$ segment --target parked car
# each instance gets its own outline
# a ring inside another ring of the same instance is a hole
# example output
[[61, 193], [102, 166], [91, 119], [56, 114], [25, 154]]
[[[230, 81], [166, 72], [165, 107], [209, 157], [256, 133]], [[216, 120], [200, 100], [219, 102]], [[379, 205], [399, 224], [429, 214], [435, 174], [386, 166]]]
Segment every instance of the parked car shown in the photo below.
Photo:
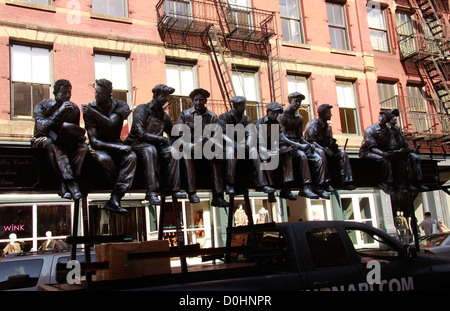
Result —
[[450, 257], [450, 232], [441, 232], [443, 233], [434, 234], [421, 237], [419, 240], [420, 251], [427, 254]]
[[[9, 255], [0, 260], [0, 290], [37, 291], [41, 284], [56, 284], [67, 283], [66, 278], [68, 271], [66, 265], [70, 259], [70, 250], [53, 250], [49, 251], [26, 252]], [[77, 261], [84, 262], [84, 252], [78, 252], [76, 258]], [[95, 262], [95, 254], [91, 254], [91, 262]]]

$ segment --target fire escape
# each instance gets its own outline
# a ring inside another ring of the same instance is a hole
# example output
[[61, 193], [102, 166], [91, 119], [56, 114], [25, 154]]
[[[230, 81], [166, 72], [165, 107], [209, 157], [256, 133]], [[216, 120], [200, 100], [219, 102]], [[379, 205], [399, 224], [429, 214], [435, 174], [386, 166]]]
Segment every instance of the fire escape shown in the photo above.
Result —
[[231, 109], [229, 99], [235, 95], [232, 79], [232, 72], [234, 67], [233, 56], [244, 53], [267, 59], [268, 63], [272, 100], [281, 99], [279, 79], [273, 78], [280, 74], [279, 69], [277, 39], [273, 47], [269, 41], [276, 33], [274, 29], [275, 25], [275, 13], [259, 9], [234, 5], [224, 0], [193, 0], [189, 1], [181, 0], [160, 0], [156, 6], [158, 21], [158, 30], [161, 38], [167, 47], [173, 47], [195, 49], [208, 52], [214, 65], [215, 74], [219, 82], [222, 95], [222, 100], [227, 110]]
[[415, 68], [415, 72], [419, 74], [425, 83], [432, 98], [426, 100], [433, 108], [433, 112], [413, 112], [411, 99], [407, 98], [408, 103], [403, 103], [403, 107], [408, 106], [408, 113], [402, 115], [403, 130], [415, 144], [420, 141], [430, 153], [447, 153], [450, 139], [450, 90], [449, 86], [450, 78], [450, 43], [448, 33], [448, 24], [446, 20], [448, 13], [448, 0], [396, 0], [399, 5], [406, 6], [414, 10], [414, 16], [408, 21], [397, 27], [398, 43], [405, 68]]

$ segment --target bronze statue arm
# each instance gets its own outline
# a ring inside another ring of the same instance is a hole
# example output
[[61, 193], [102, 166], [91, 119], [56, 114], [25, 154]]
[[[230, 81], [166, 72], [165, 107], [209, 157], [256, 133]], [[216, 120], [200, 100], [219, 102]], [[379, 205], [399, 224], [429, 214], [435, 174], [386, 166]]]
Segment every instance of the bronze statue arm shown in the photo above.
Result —
[[82, 112], [97, 122], [100, 126], [109, 127], [114, 127], [119, 122], [123, 122], [122, 117], [118, 114], [113, 112], [110, 116], [106, 116], [97, 110], [88, 105], [82, 105]]
[[131, 146], [123, 144], [121, 144], [113, 142], [106, 142], [97, 138], [97, 132], [96, 128], [93, 127], [88, 129], [87, 130], [90, 145], [95, 149], [100, 150], [113, 150], [120, 151], [128, 153], [132, 151], [132, 150]]

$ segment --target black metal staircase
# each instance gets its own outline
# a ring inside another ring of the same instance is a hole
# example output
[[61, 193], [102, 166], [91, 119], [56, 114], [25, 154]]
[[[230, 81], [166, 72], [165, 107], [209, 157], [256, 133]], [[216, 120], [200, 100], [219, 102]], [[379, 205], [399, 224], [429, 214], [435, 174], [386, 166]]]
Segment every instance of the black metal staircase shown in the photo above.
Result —
[[449, 79], [446, 68], [448, 61], [448, 57], [450, 53], [449, 44], [449, 40], [446, 33], [445, 24], [445, 20], [441, 19], [435, 8], [435, 1], [431, 0], [416, 0], [419, 9], [421, 13], [424, 24], [426, 24], [433, 40], [429, 48], [430, 53], [423, 58], [421, 58], [419, 62], [425, 72], [437, 98], [441, 104], [441, 106], [435, 108], [439, 112], [449, 114], [450, 110], [450, 90], [448, 85]]
[[275, 13], [251, 7], [242, 7], [229, 3], [225, 0], [160, 0], [156, 6], [158, 18], [158, 30], [164, 43], [180, 48], [186, 46], [203, 50], [208, 49], [215, 68], [216, 75], [223, 94], [223, 100], [229, 107], [229, 99], [235, 95], [231, 78], [232, 59], [234, 53], [248, 53], [260, 56], [264, 55], [268, 57], [272, 95], [272, 101], [281, 98], [280, 92], [282, 87], [279, 81], [280, 67], [278, 63], [278, 50], [276, 46], [270, 48], [269, 39], [275, 35], [274, 24]]

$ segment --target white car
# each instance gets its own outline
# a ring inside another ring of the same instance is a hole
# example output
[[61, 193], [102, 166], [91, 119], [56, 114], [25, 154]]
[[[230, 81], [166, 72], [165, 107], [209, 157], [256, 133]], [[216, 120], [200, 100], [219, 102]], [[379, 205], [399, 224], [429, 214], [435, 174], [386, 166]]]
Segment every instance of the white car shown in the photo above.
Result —
[[443, 233], [434, 234], [422, 237], [419, 240], [420, 251], [427, 254], [441, 256], [450, 257], [450, 232], [441, 232]]
[[[70, 258], [70, 250], [59, 250], [57, 251], [47, 251], [27, 252], [9, 255], [0, 260], [0, 290], [37, 291], [41, 284], [57, 284], [66, 283], [66, 277], [69, 270], [65, 267]], [[84, 262], [84, 253], [78, 252], [76, 258], [77, 261]], [[95, 254], [91, 253], [91, 262], [95, 262]]]

